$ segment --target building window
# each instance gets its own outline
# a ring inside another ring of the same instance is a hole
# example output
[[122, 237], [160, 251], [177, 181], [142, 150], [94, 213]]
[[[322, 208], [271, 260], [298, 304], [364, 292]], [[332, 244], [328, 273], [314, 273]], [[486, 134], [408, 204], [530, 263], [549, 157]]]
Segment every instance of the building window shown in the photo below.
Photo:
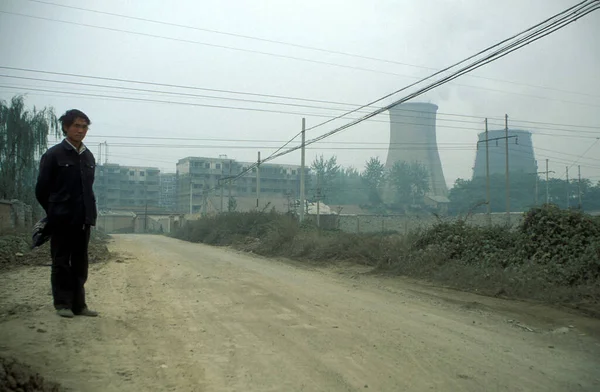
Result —
[[135, 172], [134, 171], [130, 171], [129, 174], [130, 176], [134, 176], [135, 174]]
[[221, 164], [219, 163], [216, 164], [216, 169], [221, 169]]
[[292, 170], [292, 175], [296, 175], [296, 170]]
[[205, 163], [205, 167], [206, 169], [210, 169], [210, 163]]
[[140, 171], [140, 176], [143, 177], [145, 176], [145, 172], [144, 171]]

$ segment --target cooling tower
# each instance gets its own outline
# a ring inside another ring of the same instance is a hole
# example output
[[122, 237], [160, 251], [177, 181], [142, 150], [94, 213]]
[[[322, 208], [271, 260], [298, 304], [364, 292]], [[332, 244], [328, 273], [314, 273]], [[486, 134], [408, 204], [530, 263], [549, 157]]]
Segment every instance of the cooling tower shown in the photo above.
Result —
[[[530, 132], [523, 130], [509, 129], [508, 136], [516, 136], [516, 138], [508, 138], [509, 162], [509, 172], [537, 173], [537, 164], [535, 159], [532, 141], [532, 136]], [[506, 147], [505, 130], [494, 130], [488, 132], [488, 139], [499, 139], [488, 141], [490, 174], [500, 174], [504, 175], [506, 171], [506, 164], [505, 159]], [[473, 177], [485, 177], [486, 173], [486, 161], [485, 132], [479, 134], [479, 140], [473, 172]]]
[[390, 117], [390, 144], [386, 164], [386, 169], [391, 169], [396, 162], [403, 161], [409, 163], [418, 162], [424, 165], [430, 172], [430, 190], [429, 195], [446, 197], [448, 192], [437, 147], [436, 134], [436, 113], [439, 106], [429, 103], [405, 103], [389, 109]]

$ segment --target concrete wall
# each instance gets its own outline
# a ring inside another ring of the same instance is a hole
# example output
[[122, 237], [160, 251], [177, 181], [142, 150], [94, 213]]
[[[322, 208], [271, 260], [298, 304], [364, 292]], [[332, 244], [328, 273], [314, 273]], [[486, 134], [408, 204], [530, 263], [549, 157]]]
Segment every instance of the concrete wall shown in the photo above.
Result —
[[8, 230], [13, 229], [12, 208], [12, 204], [7, 201], [0, 201], [0, 230]]
[[[365, 233], [372, 232], [395, 231], [403, 234], [418, 229], [425, 229], [430, 227], [439, 222], [438, 218], [431, 216], [423, 216], [357, 215], [340, 215], [338, 221], [338, 228], [343, 231], [355, 233], [360, 232]], [[474, 214], [467, 219], [467, 223], [484, 227], [487, 223], [487, 218], [485, 214]], [[504, 225], [507, 221], [506, 214], [492, 214], [492, 224], [497, 225]], [[511, 226], [515, 226], [522, 221], [522, 213], [511, 214]], [[447, 221], [453, 221], [457, 218], [441, 218]]]
[[[137, 214], [135, 221], [135, 233], [169, 233], [178, 229], [184, 220], [183, 215], [148, 215], [147, 220], [143, 214]], [[199, 220], [199, 216], [195, 218]]]
[[31, 229], [34, 223], [33, 220], [33, 211], [32, 207], [18, 200], [10, 200], [12, 201], [0, 200], [0, 230], [27, 230]]
[[135, 216], [131, 215], [100, 215], [97, 220], [97, 227], [102, 230], [106, 233], [115, 233], [134, 232], [134, 222]]

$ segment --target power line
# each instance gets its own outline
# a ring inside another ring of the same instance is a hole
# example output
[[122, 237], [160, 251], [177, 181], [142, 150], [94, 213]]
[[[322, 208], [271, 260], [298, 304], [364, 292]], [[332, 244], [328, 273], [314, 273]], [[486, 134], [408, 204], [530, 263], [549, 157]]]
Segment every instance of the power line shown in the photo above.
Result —
[[[309, 102], [323, 103], [350, 106], [355, 107], [364, 105], [351, 103], [312, 99], [279, 95], [257, 93], [229, 90], [218, 89], [190, 86], [162, 83], [128, 79], [112, 78], [108, 77], [96, 76], [59, 72], [32, 69], [6, 66], [0, 66], [0, 69], [47, 74], [58, 76], [62, 76], [82, 78], [124, 83], [131, 83], [161, 87], [176, 88], [180, 89], [215, 92], [271, 98], [293, 100]], [[493, 119], [493, 116], [478, 116], [438, 112], [437, 115], [452, 116], [470, 118], [482, 119], [486, 117]], [[411, 110], [406, 110], [420, 113], [423, 111]], [[382, 107], [374, 107], [378, 109]]]
[[[260, 51], [203, 42], [163, 36], [146, 33], [132, 31], [68, 21], [13, 12], [0, 10], [0, 13], [10, 15], [28, 18], [73, 25], [135, 35], [167, 40], [210, 47], [225, 49], [243, 52], [270, 56], [293, 60], [338, 67], [362, 71], [402, 77], [413, 79], [420, 79], [419, 77], [382, 71], [366, 68], [303, 58]], [[515, 95], [526, 96], [539, 99], [549, 100], [594, 107], [600, 107], [600, 105], [596, 105], [585, 102], [571, 101], [547, 97], [507, 91], [478, 86], [460, 84], [452, 83], [457, 86], [477, 89]]]
[[[590, 145], [570, 166], [569, 168], [571, 168], [575, 165], [592, 149], [600, 140], [600, 138], [597, 138], [595, 142]], [[562, 179], [562, 176], [561, 177]]]
[[[143, 136], [127, 136], [119, 135], [115, 136], [109, 135], [87, 135], [87, 138], [106, 138], [129, 139], [160, 140], [196, 141], [208, 141], [231, 142], [244, 142], [267, 143], [281, 143], [286, 142], [281, 140], [253, 139], [232, 139], [210, 138], [199, 138], [177, 137], [165, 137]], [[380, 142], [358, 142], [341, 141], [337, 142], [321, 142], [324, 144], [334, 144], [338, 145], [340, 144], [377, 145], [422, 145], [434, 145], [434, 143], [421, 142], [396, 143]], [[469, 142], [445, 142], [435, 144], [439, 145], [473, 145]]]
[[[375, 61], [391, 64], [406, 66], [433, 71], [437, 71], [436, 68], [429, 67], [369, 56], [354, 54], [346, 52], [287, 42], [228, 32], [221, 31], [193, 26], [174, 23], [139, 17], [73, 6], [69, 6], [40, 0], [27, 0], [32, 2], [70, 9], [117, 17], [180, 28], [189, 29], [217, 34], [282, 45], [322, 52]], [[531, 87], [566, 93], [574, 94], [596, 98], [600, 95], [588, 94], [575, 91], [565, 90], [544, 86], [535, 85], [475, 75], [468, 75], [472, 78], [482, 79]]]
[[[438, 146], [431, 143], [403, 143], [399, 146], [391, 147], [310, 147], [309, 150], [326, 150], [330, 151], [345, 150], [364, 151], [362, 150], [375, 151], [402, 150], [422, 150], [427, 151], [431, 150], [444, 151], [476, 151], [476, 147], [472, 147], [472, 143], [460, 143]], [[119, 142], [108, 144], [113, 148], [150, 148], [171, 149], [241, 149], [250, 150], [275, 148], [275, 146], [249, 146], [237, 144], [231, 145], [207, 145], [185, 144], [161, 144], [139, 143], [128, 143]], [[526, 157], [537, 157], [549, 158], [556, 162], [562, 162], [568, 164], [572, 162], [562, 158], [551, 155], [534, 153], [523, 150], [510, 150], [510, 154]], [[520, 145], [526, 147], [536, 150], [546, 151], [563, 155], [577, 157], [583, 160], [582, 155], [566, 153], [556, 150], [541, 148], [535, 148], [531, 145]], [[504, 155], [504, 153], [491, 149], [490, 154]], [[592, 161], [600, 163], [600, 160], [592, 158], [584, 158]], [[90, 146], [94, 146], [98, 144], [86, 143]], [[588, 166], [586, 167], [600, 168], [600, 166]]]
[[[161, 87], [175, 88], [192, 90], [218, 92], [223, 93], [271, 98], [340, 105], [351, 106], [355, 107], [358, 106], [368, 107], [363, 105], [344, 102], [310, 99], [297, 97], [237, 91], [178, 85], [135, 80], [114, 78], [67, 73], [47, 71], [24, 68], [0, 66], [1, 69], [47, 74], [58, 76], [64, 76], [108, 81], [124, 83], [131, 83]], [[515, 119], [510, 122], [541, 124], [572, 127], [577, 128], [600, 129], [600, 126], [549, 123]], [[500, 120], [504, 120], [493, 116], [477, 116], [453, 113], [437, 112], [436, 116], [446, 116], [470, 118], [481, 120], [487, 117], [491, 122], [495, 119]], [[569, 130], [544, 127], [536, 127], [528, 126], [527, 129], [558, 130], [572, 132]], [[478, 123], [474, 122], [446, 119], [437, 117], [437, 121], [474, 123]], [[97, 85], [91, 84], [89, 85], [117, 89], [130, 89], [126, 87]], [[79, 84], [86, 85], [83, 83], [77, 83], [65, 81], [56, 81], [44, 79], [39, 80], [51, 81], [61, 83]], [[422, 111], [411, 109], [404, 109], [404, 111], [418, 113], [425, 113]], [[34, 78], [17, 77], [10, 75], [5, 75], [9, 77], [38, 80]], [[175, 94], [186, 95], [186, 94], [171, 92], [163, 92], [166, 94]], [[381, 107], [371, 105], [370, 107], [380, 109]], [[150, 92], [156, 92], [156, 90], [146, 90]], [[71, 92], [59, 92], [68, 94]], [[199, 95], [197, 97], [206, 97]], [[223, 99], [229, 99], [224, 96]]]
[[[0, 88], [15, 88], [15, 93], [22, 93], [22, 90], [49, 92], [51, 96], [62, 96], [59, 94], [66, 94], [66, 96], [79, 95], [83, 95], [80, 93], [76, 93], [72, 91], [61, 91], [45, 89], [38, 89], [30, 87], [25, 87], [0, 85]], [[88, 98], [121, 100], [134, 101], [139, 101], [144, 102], [143, 98], [120, 97], [98, 94], [83, 94]], [[550, 133], [535, 132], [530, 132], [534, 135], [540, 135], [556, 137], [566, 137], [586, 139], [596, 139], [596, 136], [590, 136]], [[259, 111], [282, 114], [298, 115], [316, 117], [331, 118], [331, 115], [326, 115], [314, 113], [307, 113], [289, 112], [269, 110], [264, 109]], [[540, 129], [547, 130], [555, 130], [574, 133], [585, 133], [597, 136], [600, 132], [573, 130], [555, 128], [537, 127], [528, 126], [526, 130]], [[402, 122], [390, 120], [376, 120], [370, 119], [366, 121], [385, 123], [409, 125], [420, 125], [415, 123]], [[482, 131], [478, 128], [457, 127], [442, 125], [437, 125], [436, 128], [446, 128], [462, 130], [469, 130]], [[217, 108], [237, 110], [247, 110], [244, 108], [225, 106], [220, 106]], [[452, 121], [477, 124], [475, 122], [445, 119], [438, 118], [436, 121]], [[153, 103], [164, 104], [179, 104], [175, 101], [153, 101]], [[463, 116], [467, 117], [467, 115], [451, 114], [457, 116]], [[289, 141], [292, 142], [298, 135], [298, 134]], [[580, 127], [595, 128], [591, 126], [582, 126]], [[204, 105], [195, 105], [199, 107]], [[46, 94], [38, 94], [41, 95], [48, 95]], [[559, 124], [564, 125], [569, 126], [566, 124]], [[349, 119], [353, 119], [351, 116]]]
[[[167, 101], [148, 98], [144, 98], [132, 97], [85, 93], [69, 91], [60, 91], [47, 89], [31, 88], [24, 88], [27, 90], [72, 95], [84, 97], [106, 98], [118, 100], [122, 100], [136, 102], [145, 102], [159, 104], [179, 105], [211, 108], [216, 109], [240, 110], [245, 111], [271, 113], [326, 118], [331, 118], [331, 115], [312, 113], [291, 112], [289, 111], [254, 108], [204, 104], [176, 101]], [[415, 123], [402, 122], [383, 120], [368, 120], [374, 122], [398, 124], [411, 125], [420, 125]], [[455, 127], [453, 126], [439, 125], [440, 128], [451, 128], [465, 130], [478, 130], [477, 128]], [[0, 88], [15, 88], [11, 86], [0, 85]], [[442, 118], [440, 121], [444, 121]]]
[[[475, 61], [474, 63], [455, 72], [449, 76], [443, 78], [432, 84], [423, 88], [412, 94], [370, 114], [308, 141], [305, 145], [312, 144], [359, 123], [382, 112], [383, 111], [422, 94], [440, 85], [456, 78], [462, 75], [507, 55], [560, 29], [588, 14], [600, 8], [595, 0], [591, 3], [586, 0], [534, 26], [479, 53], [468, 58], [470, 59], [478, 55], [503, 44], [519, 36], [527, 33], [541, 26], [554, 19], [559, 18], [548, 25], [528, 35], [482, 59]], [[301, 147], [294, 147], [282, 152], [270, 155], [265, 161], [271, 160], [290, 153]], [[244, 175], [247, 171], [233, 177], [234, 180]], [[561, 16], [570, 12], [572, 13], [565, 17]], [[456, 64], [461, 64], [464, 60]]]
[[[297, 104], [291, 103], [253, 100], [237, 98], [215, 96], [176, 92], [159, 91], [147, 89], [143, 89], [120, 86], [111, 86], [96, 84], [55, 80], [16, 76], [12, 75], [0, 74], [1, 77], [37, 81], [42, 81], [65, 84], [70, 84], [80, 86], [86, 86], [107, 88], [121, 90], [140, 92], [156, 93], [180, 96], [183, 97], [204, 98], [226, 100], [241, 102], [266, 104], [288, 106], [317, 109], [322, 110], [328, 110], [345, 111], [345, 109], [339, 108]], [[479, 122], [460, 120], [444, 119], [442, 118], [437, 121], [457, 122], [473, 124], [477, 124]], [[404, 116], [407, 117], [412, 117], [417, 118], [417, 116]]]
[[[600, 7], [589, 2], [586, 0], [531, 28], [508, 39], [501, 42], [501, 44], [521, 35], [547, 22], [576, 8], [578, 8], [568, 16], [563, 17], [538, 31], [530, 34], [526, 37], [520, 39], [504, 48], [498, 50], [482, 59], [476, 61], [472, 64], [457, 71], [449, 76], [445, 77], [430, 85], [421, 89], [410, 95], [389, 105], [385, 108], [376, 110], [372, 114], [364, 116], [360, 120], [355, 120], [345, 125], [309, 141], [305, 144], [311, 144], [344, 130], [401, 103], [420, 95], [440, 85], [456, 78], [463, 74], [471, 71], [507, 55], [523, 47], [560, 29], [586, 15], [596, 10]], [[293, 151], [298, 148], [293, 148], [271, 157], [273, 159]], [[481, 53], [500, 45], [496, 44]], [[478, 55], [479, 54], [469, 57], [469, 59]], [[462, 60], [459, 64], [466, 60]], [[591, 5], [595, 6], [588, 8]]]

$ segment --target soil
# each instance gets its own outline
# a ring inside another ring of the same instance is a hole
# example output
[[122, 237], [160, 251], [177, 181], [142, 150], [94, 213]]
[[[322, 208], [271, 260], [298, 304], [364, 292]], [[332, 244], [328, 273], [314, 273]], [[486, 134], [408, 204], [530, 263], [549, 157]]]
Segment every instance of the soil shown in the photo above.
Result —
[[62, 319], [53, 314], [47, 269], [27, 266], [0, 272], [0, 356], [12, 356], [28, 364], [52, 381], [60, 382], [65, 390], [98, 392], [123, 391], [432, 391], [600, 391], [600, 320], [539, 304], [486, 297], [435, 287], [404, 279], [370, 276], [368, 268], [342, 265], [323, 268], [257, 257], [226, 249], [185, 242], [161, 236], [117, 235], [108, 247], [117, 256], [112, 262], [92, 264], [87, 289], [89, 305], [100, 312], [99, 318]]
[[[0, 271], [18, 268], [28, 265], [31, 266], [51, 266], [50, 250], [50, 246], [49, 242], [38, 248], [31, 250], [31, 237], [29, 233], [13, 233], [9, 234], [0, 235]], [[96, 263], [108, 260], [110, 256], [107, 246], [108, 237], [100, 232], [93, 231], [91, 237], [89, 248], [89, 259], [90, 263]]]
[[58, 384], [45, 381], [42, 377], [27, 366], [13, 359], [1, 358], [0, 356], [0, 391], [5, 392], [60, 392], [61, 390]]

